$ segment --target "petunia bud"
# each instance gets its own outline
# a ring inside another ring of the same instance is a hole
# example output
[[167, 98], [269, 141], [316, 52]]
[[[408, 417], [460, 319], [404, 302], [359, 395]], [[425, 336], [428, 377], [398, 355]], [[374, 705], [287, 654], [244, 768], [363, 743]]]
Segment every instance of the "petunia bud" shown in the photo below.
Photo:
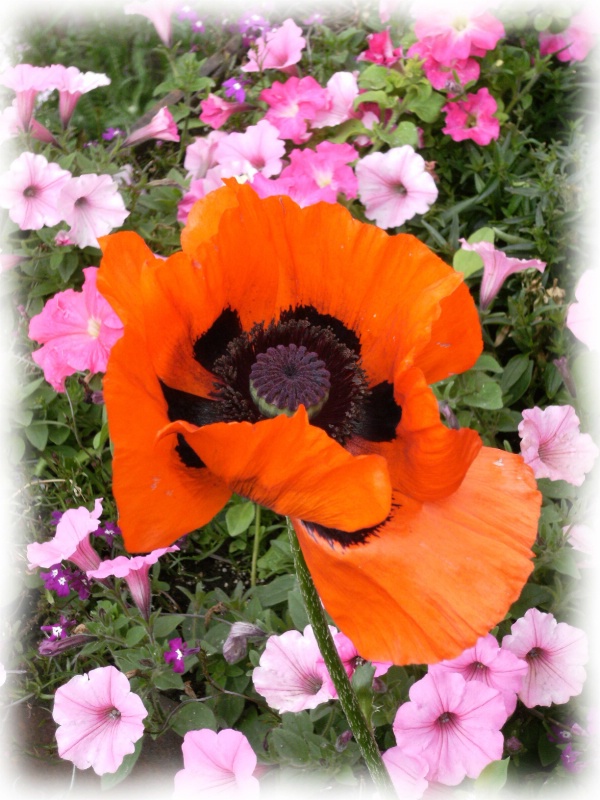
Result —
[[248, 640], [260, 640], [266, 636], [265, 632], [260, 628], [252, 623], [242, 622], [237, 622], [232, 625], [229, 635], [223, 645], [223, 655], [226, 661], [231, 664], [235, 663], [243, 658], [247, 653]]

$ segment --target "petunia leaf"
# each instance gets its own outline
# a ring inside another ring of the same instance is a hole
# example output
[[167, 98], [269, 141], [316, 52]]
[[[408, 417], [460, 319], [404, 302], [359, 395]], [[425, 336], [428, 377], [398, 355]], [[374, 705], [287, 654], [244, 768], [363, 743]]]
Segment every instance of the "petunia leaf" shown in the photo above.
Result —
[[455, 270], [462, 273], [466, 277], [470, 276], [483, 268], [483, 259], [476, 253], [458, 249], [453, 256], [453, 266]]
[[182, 736], [190, 730], [196, 730], [208, 728], [214, 731], [217, 729], [217, 725], [215, 716], [211, 709], [203, 702], [189, 701], [180, 705], [176, 713], [172, 719], [171, 728], [177, 733]]
[[255, 515], [255, 504], [251, 502], [240, 502], [230, 507], [227, 511], [225, 517], [228, 534], [232, 537], [238, 536], [246, 531], [250, 527]]
[[492, 762], [485, 767], [475, 781], [475, 792], [476, 796], [483, 796], [487, 797], [489, 793], [495, 793], [500, 791], [506, 783], [508, 766], [510, 758], [506, 758], [501, 760]]

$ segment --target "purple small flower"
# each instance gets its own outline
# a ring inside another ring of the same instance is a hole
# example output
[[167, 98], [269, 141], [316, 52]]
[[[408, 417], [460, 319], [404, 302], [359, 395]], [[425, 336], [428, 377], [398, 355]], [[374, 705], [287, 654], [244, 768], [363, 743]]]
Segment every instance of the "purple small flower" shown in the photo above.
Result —
[[41, 630], [49, 634], [48, 641], [53, 642], [57, 640], [66, 638], [68, 634], [68, 628], [72, 627], [76, 624], [76, 620], [70, 620], [61, 613], [60, 619], [58, 624], [41, 626]]
[[102, 134], [102, 138], [106, 141], [111, 141], [118, 136], [125, 135], [125, 131], [118, 128], [108, 127]]
[[169, 648], [164, 654], [165, 663], [171, 664], [173, 671], [177, 673], [182, 673], [185, 671], [184, 658], [185, 656], [194, 654], [199, 652], [200, 648], [198, 647], [193, 648], [188, 646], [180, 637], [169, 641]]
[[561, 754], [561, 762], [566, 771], [573, 774], [581, 771], [585, 767], [585, 763], [580, 760], [582, 754], [580, 751], [574, 750], [572, 744], [569, 743], [563, 750]]
[[111, 522], [107, 522], [105, 525], [99, 528], [94, 532], [95, 536], [102, 537], [111, 547], [115, 536], [121, 536], [122, 534], [120, 529], [116, 523]]
[[64, 513], [64, 511], [59, 510], [55, 510], [51, 512], [51, 524], [55, 526], [57, 525]]
[[56, 592], [59, 597], [65, 597], [69, 595], [71, 590], [71, 585], [72, 571], [68, 568], [63, 567], [60, 563], [51, 567], [49, 572], [40, 572], [40, 576], [44, 583], [44, 587], [49, 590]]
[[248, 84], [249, 81], [245, 79], [236, 77], [232, 77], [225, 81], [224, 81], [222, 85], [225, 91], [225, 97], [234, 97], [237, 102], [241, 103], [245, 101], [245, 91], [244, 86]]

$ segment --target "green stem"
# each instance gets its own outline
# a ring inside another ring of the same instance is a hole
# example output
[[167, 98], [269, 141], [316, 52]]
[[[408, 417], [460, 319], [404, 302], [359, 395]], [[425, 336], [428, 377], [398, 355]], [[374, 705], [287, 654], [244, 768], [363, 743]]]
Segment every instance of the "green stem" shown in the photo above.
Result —
[[375, 785], [381, 793], [382, 798], [392, 798], [396, 795], [385, 765], [383, 761], [372, 730], [361, 709], [356, 695], [336, 649], [323, 608], [307, 566], [292, 524], [288, 518], [288, 529], [290, 544], [299, 585], [309, 620], [322, 656], [337, 692], [339, 700], [355, 740], [358, 745]]
[[257, 564], [261, 534], [260, 524], [261, 522], [261, 505], [256, 502], [255, 507], [254, 536], [253, 549], [252, 553], [251, 570], [250, 583], [252, 588], [256, 585], [257, 573]]

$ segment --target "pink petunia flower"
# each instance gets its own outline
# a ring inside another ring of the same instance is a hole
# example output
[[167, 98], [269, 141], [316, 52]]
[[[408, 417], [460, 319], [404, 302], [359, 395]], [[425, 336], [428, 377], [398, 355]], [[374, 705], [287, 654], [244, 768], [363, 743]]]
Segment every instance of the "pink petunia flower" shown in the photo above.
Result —
[[521, 439], [521, 454], [526, 462], [532, 469], [536, 478], [548, 478], [552, 480], [563, 480], [575, 486], [582, 486], [585, 476], [593, 467], [599, 453], [598, 448], [589, 434], [580, 433], [580, 423], [574, 408], [568, 404], [561, 406], [549, 406], [544, 409], [537, 407], [523, 410], [521, 422], [518, 427], [518, 432]]
[[446, 115], [446, 122], [442, 132], [450, 136], [455, 141], [472, 140], [483, 147], [499, 137], [500, 129], [499, 120], [492, 115], [497, 111], [497, 104], [487, 88], [481, 88], [475, 93], [467, 94], [464, 99], [450, 102], [443, 106], [442, 110]]
[[26, 151], [12, 162], [7, 172], [0, 176], [0, 206], [9, 209], [9, 217], [23, 230], [38, 230], [44, 226], [52, 226], [57, 224], [63, 219], [59, 204], [59, 196], [62, 189], [72, 176], [70, 172], [61, 168], [58, 164], [48, 162], [45, 157]]
[[422, 797], [429, 785], [426, 777], [429, 771], [428, 763], [418, 755], [407, 755], [401, 747], [395, 746], [382, 753], [382, 759], [387, 769], [398, 798], [405, 800], [418, 800]]
[[152, 22], [160, 38], [167, 47], [170, 47], [172, 36], [172, 14], [181, 4], [180, 0], [147, 0], [143, 2], [137, 0], [129, 3], [123, 8], [126, 15], [138, 14], [145, 17]]
[[99, 87], [106, 86], [111, 82], [107, 75], [101, 73], [87, 72], [82, 72], [75, 66], [66, 67], [60, 64], [54, 64], [48, 68], [48, 88], [56, 88], [59, 93], [59, 113], [63, 127], [67, 127], [77, 104], [81, 96]]
[[576, 551], [582, 555], [577, 559], [577, 566], [584, 568], [593, 568], [597, 566], [598, 560], [598, 538], [595, 531], [589, 526], [584, 524], [574, 524], [572, 525], [563, 527], [563, 532], [566, 536], [569, 545]]
[[33, 542], [27, 546], [28, 569], [51, 568], [65, 560], [71, 561], [83, 571], [96, 568], [100, 563], [100, 557], [90, 544], [90, 534], [98, 528], [99, 524], [98, 520], [102, 512], [102, 500], [96, 498], [93, 511], [89, 511], [85, 506], [65, 511], [57, 525], [56, 532], [52, 540], [42, 543]]
[[426, 779], [449, 785], [458, 785], [465, 777], [476, 778], [487, 764], [502, 757], [504, 739], [500, 730], [506, 719], [506, 709], [503, 697], [498, 691], [478, 681], [465, 681], [461, 674], [440, 672], [435, 674], [429, 673], [410, 687], [409, 693], [410, 701], [399, 707], [393, 726], [397, 744], [407, 756], [417, 755], [425, 759], [429, 767]]
[[28, 64], [19, 64], [5, 70], [0, 76], [0, 86], [4, 86], [16, 92], [16, 108], [18, 124], [24, 131], [30, 130], [35, 103], [38, 93], [49, 88], [48, 82], [50, 75], [49, 68], [33, 66]]
[[573, 16], [568, 27], [564, 31], [555, 34], [547, 31], [539, 33], [540, 54], [543, 56], [555, 53], [558, 60], [562, 62], [583, 61], [594, 45], [596, 40], [593, 24], [588, 14], [584, 12]]
[[156, 549], [148, 554], [131, 557], [119, 556], [113, 559], [103, 561], [93, 568], [87, 570], [87, 577], [99, 580], [103, 580], [109, 577], [117, 577], [125, 580], [135, 604], [145, 618], [148, 619], [150, 615], [151, 599], [151, 591], [149, 575], [150, 567], [155, 564], [162, 555], [169, 552], [174, 552], [180, 550], [176, 544], [165, 548]]
[[63, 218], [70, 227], [69, 234], [73, 242], [82, 248], [87, 246], [98, 247], [98, 237], [106, 235], [116, 227], [120, 226], [129, 214], [119, 193], [117, 184], [109, 175], [86, 174], [71, 179], [62, 189], [59, 200], [62, 210]]
[[302, 78], [291, 77], [284, 83], [276, 81], [268, 88], [261, 91], [260, 97], [269, 107], [264, 117], [279, 129], [281, 138], [290, 139], [296, 144], [307, 142], [311, 135], [308, 131], [308, 126], [324, 110], [330, 107], [330, 99], [327, 90], [320, 86], [316, 80], [310, 76]]
[[179, 142], [180, 138], [177, 126], [170, 111], [167, 107], [163, 107], [154, 115], [149, 123], [135, 130], [125, 139], [124, 146], [142, 143], [151, 139], [155, 139], [164, 141]]
[[438, 196], [438, 191], [433, 178], [426, 170], [424, 159], [409, 145], [390, 149], [386, 153], [377, 152], [371, 153], [359, 161], [355, 169], [358, 182], [358, 195], [365, 208], [365, 216], [384, 229], [400, 226], [415, 215], [425, 213]]
[[504, 636], [501, 647], [527, 661], [529, 669], [518, 696], [527, 708], [565, 703], [572, 697], [581, 693], [586, 677], [584, 666], [588, 658], [587, 637], [583, 631], [563, 622], [558, 622], [552, 614], [542, 612], [535, 608], [531, 608], [511, 626], [511, 634]]
[[487, 12], [470, 17], [458, 14], [451, 10], [438, 8], [434, 13], [415, 20], [414, 29], [417, 39], [422, 40], [426, 38], [430, 40], [432, 56], [440, 63], [448, 64], [457, 59], [465, 59], [471, 56], [482, 56], [489, 50], [494, 49], [497, 43], [505, 34], [504, 27], [500, 21]]
[[[295, 712], [312, 708], [334, 698], [327, 684], [327, 671], [320, 657], [320, 653], [311, 625], [307, 625], [303, 634], [296, 630], [287, 631], [279, 636], [272, 635], [267, 641], [265, 649], [260, 657], [259, 666], [254, 669], [252, 678], [256, 691], [264, 697], [270, 706], [280, 712]], [[332, 635], [336, 634], [337, 630], [331, 627]]]
[[589, 269], [582, 273], [575, 289], [576, 302], [570, 305], [566, 317], [566, 325], [575, 336], [592, 350], [600, 350], [600, 328], [598, 321], [597, 309], [600, 296], [600, 269]]
[[[353, 642], [343, 632], [336, 632], [333, 637], [336, 648], [348, 677], [352, 677], [357, 667], [362, 660]], [[374, 678], [378, 677], [386, 673], [394, 663], [391, 662], [371, 662], [375, 669]], [[327, 670], [325, 673], [325, 684], [335, 699], [338, 697], [334, 684]], [[318, 660], [325, 669], [325, 663], [321, 654]]]
[[403, 55], [402, 47], [393, 48], [389, 29], [367, 35], [368, 48], [357, 56], [357, 61], [367, 61], [384, 66], [391, 66], [399, 61]]
[[502, 695], [506, 708], [506, 717], [510, 716], [515, 710], [517, 701], [517, 693], [520, 689], [528, 669], [526, 661], [518, 658], [506, 650], [502, 650], [494, 636], [488, 634], [478, 639], [473, 647], [469, 648], [456, 658], [451, 660], [445, 660], [429, 667], [429, 674], [435, 674], [445, 672], [459, 673], [466, 681], [474, 680], [479, 681], [496, 690]]
[[46, 303], [42, 312], [31, 319], [29, 327], [29, 337], [43, 346], [32, 353], [33, 360], [43, 369], [45, 378], [57, 392], [65, 392], [65, 378], [77, 372], [88, 371], [92, 373], [105, 372], [111, 348], [122, 335], [123, 325], [105, 298], [97, 291], [96, 282], [98, 268], [90, 267], [83, 270], [84, 282], [81, 293], [71, 289], [58, 293]]
[[480, 305], [481, 309], [487, 309], [500, 290], [507, 277], [527, 269], [536, 269], [542, 274], [547, 264], [536, 259], [525, 260], [510, 257], [494, 247], [493, 243], [484, 241], [469, 244], [465, 239], [459, 239], [463, 249], [477, 253], [483, 259], [483, 275], [480, 290]]
[[184, 166], [189, 176], [194, 180], [205, 177], [208, 171], [217, 164], [215, 153], [218, 144], [227, 137], [227, 133], [215, 130], [203, 137], [196, 137], [194, 141], [186, 147], [184, 162]]
[[143, 736], [144, 728], [143, 720], [148, 714], [140, 697], [131, 691], [127, 677], [113, 666], [107, 666], [94, 669], [84, 675], [77, 675], [56, 690], [53, 711], [53, 719], [59, 726], [56, 732], [59, 757], [70, 761], [79, 769], [92, 768], [97, 775], [116, 772], [125, 756], [134, 752], [135, 742]]
[[339, 125], [352, 118], [360, 118], [361, 114], [354, 109], [354, 102], [359, 95], [359, 89], [355, 73], [339, 71], [333, 74], [329, 79], [326, 85], [326, 91], [328, 102], [326, 106], [316, 112], [311, 122], [312, 129]]
[[290, 154], [290, 164], [282, 171], [281, 178], [291, 179], [296, 189], [297, 201], [302, 206], [321, 201], [336, 203], [339, 192], [350, 198], [356, 197], [358, 186], [356, 176], [349, 164], [358, 158], [358, 153], [352, 145], [345, 143], [335, 143], [324, 141], [317, 145], [315, 149], [294, 149]]
[[283, 70], [299, 62], [307, 41], [303, 38], [301, 29], [290, 17], [284, 21], [280, 27], [274, 28], [256, 39], [254, 46], [248, 53], [249, 62], [240, 68], [245, 72], [259, 72], [265, 69], [276, 69]]
[[175, 774], [175, 791], [177, 796], [186, 795], [213, 798], [234, 798], [253, 800], [259, 796], [259, 782], [253, 774], [257, 764], [257, 758], [244, 734], [231, 728], [215, 732], [209, 729], [202, 729], [186, 732], [182, 746], [184, 768]]
[[255, 125], [249, 126], [243, 133], [233, 132], [219, 141], [214, 152], [214, 157], [221, 169], [221, 177], [246, 176], [250, 178], [257, 172], [261, 172], [266, 178], [278, 174], [282, 168], [282, 157], [285, 153], [285, 143], [279, 136], [279, 130], [266, 119], [262, 119]]
[[432, 40], [426, 39], [412, 44], [406, 53], [409, 58], [416, 57], [423, 60], [422, 69], [435, 90], [454, 90], [478, 79], [480, 74], [480, 65], [474, 58], [454, 59], [445, 64], [438, 62], [431, 54]]
[[251, 108], [247, 103], [231, 102], [227, 101], [214, 94], [210, 93], [206, 99], [201, 101], [201, 109], [200, 120], [214, 129], [222, 127], [233, 114]]

